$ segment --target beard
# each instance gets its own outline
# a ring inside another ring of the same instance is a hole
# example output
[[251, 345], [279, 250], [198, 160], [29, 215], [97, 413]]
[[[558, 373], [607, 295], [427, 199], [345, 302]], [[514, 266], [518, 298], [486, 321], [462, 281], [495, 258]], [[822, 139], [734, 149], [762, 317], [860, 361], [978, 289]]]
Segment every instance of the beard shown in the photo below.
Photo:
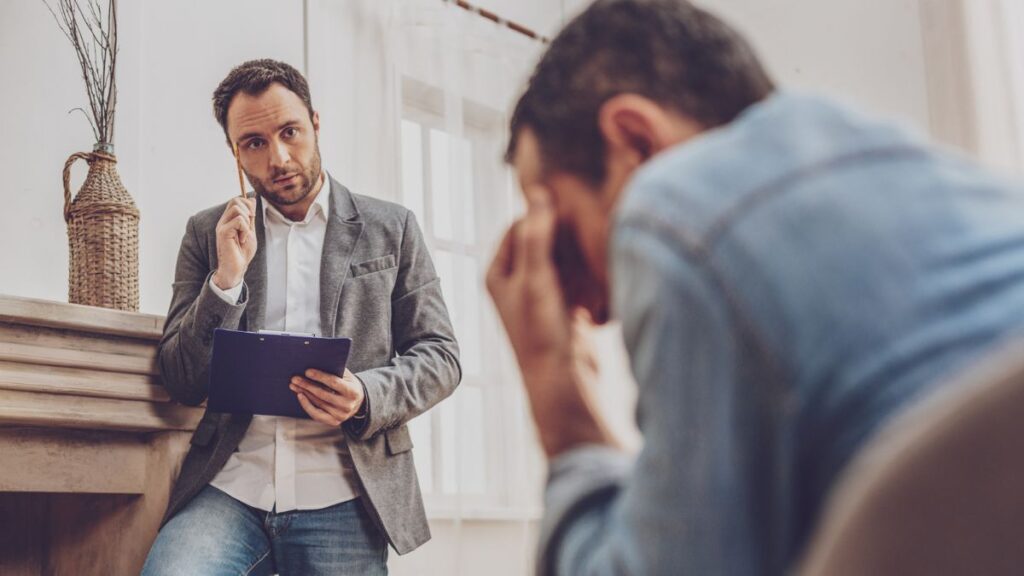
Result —
[[[245, 172], [247, 177], [257, 194], [276, 207], [293, 205], [303, 201], [312, 193], [319, 179], [321, 172], [321, 158], [318, 145], [315, 145], [313, 156], [308, 166], [304, 169], [285, 168], [274, 171], [266, 181]], [[273, 180], [296, 173], [298, 181], [279, 188], [273, 184]]]

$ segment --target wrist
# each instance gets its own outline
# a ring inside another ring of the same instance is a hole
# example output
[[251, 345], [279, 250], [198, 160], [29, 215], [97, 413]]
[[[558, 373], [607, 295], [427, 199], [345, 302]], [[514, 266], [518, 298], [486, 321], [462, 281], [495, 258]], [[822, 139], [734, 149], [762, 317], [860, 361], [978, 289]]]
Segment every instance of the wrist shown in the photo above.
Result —
[[349, 419], [353, 422], [354, 430], [360, 432], [365, 429], [369, 414], [369, 402], [365, 385], [359, 378], [353, 375], [353, 379], [357, 381], [361, 394], [361, 398], [358, 407]]
[[557, 411], [552, 410], [543, 415], [535, 411], [534, 416], [537, 421], [539, 439], [543, 449], [549, 460], [557, 457], [563, 453], [579, 446], [590, 444], [618, 446], [603, 422], [591, 408], [583, 403], [571, 403], [563, 406]]
[[609, 432], [594, 403], [584, 373], [575, 366], [571, 358], [553, 358], [546, 362], [540, 362], [532, 367], [523, 375], [533, 417], [537, 425], [540, 441], [547, 456], [553, 458], [574, 447], [584, 444], [616, 445], [614, 438]]
[[569, 351], [555, 350], [548, 350], [541, 353], [535, 354], [528, 358], [521, 359], [519, 363], [522, 376], [528, 388], [534, 386], [549, 386], [556, 383], [562, 383], [573, 380], [572, 368], [574, 359]]
[[368, 414], [368, 407], [365, 398], [364, 398], [357, 409], [350, 418], [356, 420], [362, 420], [366, 418]]
[[241, 278], [225, 274], [219, 269], [214, 271], [212, 278], [212, 280], [219, 289], [226, 291], [236, 287], [242, 282]]

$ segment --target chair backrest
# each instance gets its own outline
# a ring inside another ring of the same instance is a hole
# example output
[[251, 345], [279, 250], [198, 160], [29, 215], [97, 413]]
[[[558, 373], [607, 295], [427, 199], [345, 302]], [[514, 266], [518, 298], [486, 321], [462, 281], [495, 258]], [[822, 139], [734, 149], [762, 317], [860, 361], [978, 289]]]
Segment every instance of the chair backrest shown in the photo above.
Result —
[[796, 574], [803, 576], [910, 576], [925, 575], [1018, 576], [1024, 574], [1024, 342], [1017, 342], [982, 361], [945, 388], [893, 420], [855, 458], [832, 493], [821, 520]]

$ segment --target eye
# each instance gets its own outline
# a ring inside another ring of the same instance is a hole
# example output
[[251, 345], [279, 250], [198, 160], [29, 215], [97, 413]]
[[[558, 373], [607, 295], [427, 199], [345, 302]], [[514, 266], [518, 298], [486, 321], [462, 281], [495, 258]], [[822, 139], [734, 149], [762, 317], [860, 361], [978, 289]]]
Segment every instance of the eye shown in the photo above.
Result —
[[288, 127], [284, 129], [283, 134], [285, 138], [292, 138], [298, 135], [299, 130], [295, 127]]
[[264, 142], [260, 139], [254, 138], [246, 142], [245, 147], [250, 150], [257, 150], [263, 147]]

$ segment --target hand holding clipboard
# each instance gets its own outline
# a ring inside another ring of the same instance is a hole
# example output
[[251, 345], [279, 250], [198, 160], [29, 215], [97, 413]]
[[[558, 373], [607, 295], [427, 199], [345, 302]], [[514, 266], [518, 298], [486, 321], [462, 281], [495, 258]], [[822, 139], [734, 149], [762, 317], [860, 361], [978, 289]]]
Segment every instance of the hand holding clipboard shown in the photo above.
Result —
[[[344, 375], [352, 341], [347, 338], [320, 338], [311, 336], [246, 332], [218, 329], [214, 333], [213, 357], [210, 375], [208, 408], [215, 412], [272, 415], [299, 418], [310, 418], [290, 384], [295, 376], [305, 374], [310, 369], [333, 375]], [[342, 396], [344, 391], [331, 389], [322, 392]], [[314, 395], [313, 391], [302, 391], [303, 394]], [[323, 406], [325, 413], [333, 407]], [[329, 388], [318, 384], [312, 384], [324, 388]], [[338, 398], [343, 401], [349, 398]]]

